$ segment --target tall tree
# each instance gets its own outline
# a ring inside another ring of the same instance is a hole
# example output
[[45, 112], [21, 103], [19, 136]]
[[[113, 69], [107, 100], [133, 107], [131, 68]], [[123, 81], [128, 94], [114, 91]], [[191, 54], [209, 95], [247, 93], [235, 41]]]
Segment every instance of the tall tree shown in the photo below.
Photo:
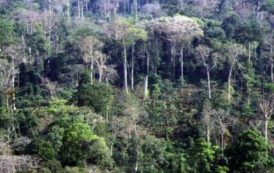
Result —
[[[101, 55], [103, 54], [100, 54], [100, 58], [98, 51], [100, 51], [102, 49], [103, 45], [103, 43], [99, 40], [96, 38], [92, 36], [87, 36], [89, 37], [83, 38], [80, 42], [80, 46], [83, 52], [84, 60], [85, 63], [89, 64], [90, 72], [90, 81], [92, 85], [94, 81], [94, 65], [95, 55], [95, 51], [97, 51], [98, 59], [97, 60], [101, 59], [100, 61], [100, 63], [103, 57]], [[100, 67], [100, 72], [102, 72], [101, 68]], [[96, 62], [98, 62], [97, 65], [99, 64], [99, 61]], [[103, 76], [100, 76], [100, 80], [101, 78]]]
[[215, 57], [210, 56], [211, 50], [207, 46], [201, 45], [196, 48], [196, 51], [199, 57], [201, 58], [203, 66], [205, 67], [207, 75], [208, 91], [208, 98], [210, 99], [212, 98], [211, 83], [211, 79], [210, 72], [215, 66], [216, 68], [216, 62]]
[[[140, 29], [134, 25], [134, 23], [128, 19], [119, 17], [112, 23], [110, 25], [107, 32], [111, 34], [115, 40], [119, 41], [122, 45], [123, 49], [123, 61], [124, 81], [124, 88], [127, 94], [129, 92], [128, 85], [128, 72], [127, 68], [128, 56], [127, 50], [128, 46], [132, 45], [139, 39], [147, 40], [146, 39], [146, 33], [144, 30]], [[134, 60], [131, 61], [134, 62]]]
[[181, 44], [180, 49], [181, 54], [180, 58], [181, 70], [181, 79], [183, 82], [184, 78], [183, 70], [184, 60], [183, 52], [184, 44], [189, 41], [190, 41], [195, 37], [202, 36], [203, 32], [202, 28], [198, 22], [198, 21], [192, 18], [187, 17], [178, 15], [179, 16], [169, 17], [164, 17], [152, 20], [147, 25], [151, 33], [158, 37], [162, 38], [170, 44], [170, 60], [171, 70], [174, 71], [175, 65], [175, 48], [177, 44]]
[[259, 106], [263, 114], [262, 119], [263, 117], [264, 125], [264, 132], [265, 140], [268, 141], [268, 125], [272, 115], [273, 115], [274, 111], [274, 100], [273, 96], [268, 97], [270, 98], [262, 98], [259, 102]]
[[239, 44], [233, 44], [235, 43], [231, 44], [226, 47], [228, 55], [229, 70], [228, 74], [227, 85], [227, 95], [228, 103], [231, 103], [231, 92], [232, 88], [231, 83], [234, 66], [236, 65], [240, 56], [245, 54], [246, 52], [246, 51], [245, 47]]

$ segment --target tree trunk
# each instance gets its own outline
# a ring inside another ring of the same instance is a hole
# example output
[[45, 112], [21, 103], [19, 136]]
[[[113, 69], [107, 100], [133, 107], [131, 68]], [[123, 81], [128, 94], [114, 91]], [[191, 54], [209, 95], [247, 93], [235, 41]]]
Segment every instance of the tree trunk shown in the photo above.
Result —
[[102, 67], [98, 67], [99, 71], [99, 80], [98, 78], [99, 83], [101, 83], [103, 74], [103, 70]]
[[12, 111], [14, 112], [16, 109], [16, 102], [15, 87], [15, 59], [16, 58], [12, 57]]
[[274, 68], [274, 64], [273, 55], [273, 49], [271, 44], [271, 47], [270, 52], [271, 50], [270, 54], [271, 58], [270, 56], [271, 60], [270, 58], [270, 64], [271, 62], [270, 66], [271, 70], [270, 68], [271, 78], [271, 82], [274, 83], [274, 70], [273, 72]]
[[224, 157], [224, 125], [222, 121], [223, 120], [220, 120], [221, 132], [221, 147], [222, 153], [222, 157]]
[[134, 8], [134, 11], [135, 21], [139, 20], [138, 19], [138, 0], [134, 0], [133, 4]]
[[67, 12], [66, 16], [67, 14], [67, 20], [70, 21], [70, 10], [71, 6], [70, 8], [70, 2], [68, 0], [67, 5], [67, 9], [66, 14]]
[[206, 68], [207, 72], [207, 76], [208, 86], [208, 96], [210, 100], [212, 98], [211, 93], [211, 84], [210, 71], [208, 65]]
[[93, 84], [93, 73], [94, 65], [94, 61], [92, 55], [93, 50], [92, 52], [91, 50], [91, 56], [90, 69], [90, 81], [92, 86]]
[[174, 47], [173, 43], [171, 43], [171, 56], [170, 54], [171, 59], [170, 64], [171, 62], [171, 80], [174, 81], [175, 77], [175, 57], [174, 59], [175, 53], [175, 45]]
[[132, 52], [131, 67], [131, 89], [134, 90], [134, 67], [135, 55], [134, 57], [135, 49], [135, 44], [133, 44], [132, 47]]
[[81, 17], [81, 11], [80, 4], [80, 0], [77, 0], [77, 16], [79, 20]]
[[146, 65], [146, 73], [144, 85], [144, 100], [147, 98], [148, 94], [148, 79], [149, 71], [150, 59], [150, 55], [148, 50], [146, 50], [146, 62], [147, 60]]
[[265, 140], [268, 141], [268, 126], [269, 120], [267, 119], [265, 119], [264, 130]]
[[84, 21], [84, 6], [82, 1], [81, 4], [81, 20]]
[[210, 140], [210, 127], [208, 122], [206, 132], [207, 132], [206, 137], [207, 135], [207, 141], [209, 144]]
[[180, 61], [181, 75], [181, 83], [183, 86], [184, 82], [184, 55], [183, 48], [181, 48], [180, 53]]
[[127, 51], [124, 39], [123, 41], [123, 55], [124, 53], [123, 58], [123, 63], [124, 77], [124, 88], [127, 94], [128, 92], [129, 94], [128, 87], [128, 79], [127, 75], [128, 77], [127, 70]]
[[274, 83], [274, 64], [272, 59], [271, 66], [271, 82]]
[[231, 103], [231, 81], [233, 68], [236, 61], [236, 58], [235, 58], [232, 63], [229, 71], [228, 82], [228, 103]]
[[[134, 168], [133, 172], [136, 173], [138, 172], [138, 159], [139, 153], [139, 149], [138, 145], [139, 147], [138, 142], [135, 149], [136, 151], [136, 156], [134, 166]], [[136, 121], [135, 123], [136, 120], [133, 120], [134, 125], [134, 129], [135, 137], [138, 138], [139, 138], [136, 125]]]
[[[248, 45], [248, 75], [249, 75], [250, 75], [251, 69], [251, 47], [249, 42]], [[247, 104], [250, 105], [251, 98], [250, 94], [251, 92], [250, 87], [250, 83], [249, 79], [245, 80], [247, 81], [246, 86], [247, 84], [247, 89], [248, 93], [246, 94], [248, 94], [247, 99]], [[250, 76], [247, 76], [249, 77], [250, 77]]]

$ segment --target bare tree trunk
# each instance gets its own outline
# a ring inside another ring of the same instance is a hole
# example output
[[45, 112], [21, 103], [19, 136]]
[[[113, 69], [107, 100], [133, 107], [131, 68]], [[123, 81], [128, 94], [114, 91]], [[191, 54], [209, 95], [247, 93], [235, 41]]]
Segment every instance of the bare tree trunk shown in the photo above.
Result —
[[223, 120], [220, 120], [221, 132], [221, 147], [222, 153], [222, 157], [224, 157], [224, 125], [222, 121]]
[[129, 94], [128, 87], [128, 80], [127, 65], [127, 51], [124, 39], [123, 41], [123, 55], [124, 53], [123, 58], [123, 66], [124, 70], [123, 68], [124, 72], [124, 88], [127, 94], [128, 92]]
[[102, 66], [98, 66], [99, 74], [99, 80], [98, 78], [99, 83], [101, 83], [103, 74], [103, 67]]
[[274, 83], [274, 70], [273, 72], [274, 68], [274, 64], [273, 55], [273, 49], [271, 44], [271, 50], [270, 48], [271, 53], [270, 54], [271, 58], [270, 56], [271, 60], [270, 58], [271, 63], [270, 61], [271, 65], [270, 63], [271, 67], [269, 68], [271, 68], [270, 70], [271, 76], [271, 82]]
[[271, 66], [271, 82], [274, 83], [274, 64], [272, 59]]
[[208, 144], [210, 141], [210, 126], [208, 122], [206, 132], [207, 140]]
[[[137, 173], [138, 171], [138, 159], [139, 153], [138, 149], [139, 151], [138, 145], [137, 143], [135, 150], [136, 150], [136, 158], [134, 166], [134, 173]], [[133, 122], [134, 124], [134, 128], [135, 136], [137, 139], [138, 135], [138, 134], [135, 120], [132, 121], [135, 121]]]
[[265, 140], [268, 141], [268, 126], [269, 120], [270, 119], [266, 118], [264, 124], [264, 130]]
[[139, 20], [138, 19], [138, 0], [134, 0], [133, 4], [134, 8], [135, 21]]
[[148, 78], [149, 72], [150, 58], [150, 54], [147, 48], [146, 50], [146, 62], [147, 60], [146, 65], [146, 73], [144, 85], [144, 101], [148, 96]]
[[134, 57], [135, 49], [135, 44], [133, 44], [132, 47], [132, 52], [131, 67], [131, 89], [134, 90], [134, 67], [135, 55]]
[[183, 86], [184, 82], [184, 57], [183, 46], [180, 50], [180, 61], [181, 75], [181, 83]]
[[13, 120], [12, 127], [12, 132], [15, 133], [14, 117], [16, 109], [16, 100], [15, 85], [15, 59], [16, 58], [12, 57], [12, 82], [11, 80], [12, 84], [12, 101], [11, 99], [12, 103], [11, 102], [12, 109], [11, 107], [12, 113], [12, 122]]
[[80, 4], [80, 0], [77, 0], [77, 15], [79, 20], [81, 17], [81, 11]]
[[[251, 67], [251, 49], [250, 51], [251, 47], [249, 42], [248, 45], [248, 72], [250, 75], [251, 69], [250, 65]], [[247, 104], [250, 105], [250, 98], [251, 100], [250, 96], [250, 91], [251, 93], [250, 88], [249, 82], [250, 83], [249, 79], [247, 79], [247, 85], [246, 83], [247, 87], [248, 94], [247, 99]]]
[[94, 65], [94, 61], [92, 56], [92, 52], [93, 52], [91, 49], [91, 55], [90, 59], [91, 57], [90, 68], [90, 80], [92, 86], [93, 84], [93, 73]]
[[81, 9], [80, 7], [81, 11], [81, 20], [84, 21], [84, 5], [82, 1], [81, 3], [81, 7], [80, 5]]
[[174, 58], [175, 54], [175, 45], [174, 47], [173, 43], [171, 43], [171, 78], [173, 82], [175, 78], [175, 56]]
[[211, 84], [210, 71], [208, 66], [206, 67], [207, 71], [207, 75], [208, 87], [208, 96], [210, 100], [212, 98], [211, 91]]
[[235, 58], [232, 63], [229, 71], [228, 82], [228, 103], [231, 103], [231, 81], [233, 68], [236, 61], [236, 58]]
[[16, 58], [12, 57], [12, 82], [11, 80], [12, 84], [12, 111], [15, 111], [16, 109], [16, 102], [15, 87], [15, 61], [14, 63], [15, 59]]
[[67, 17], [67, 20], [70, 21], [70, 16], [71, 18], [70, 14], [70, 10], [71, 6], [70, 5], [70, 1], [68, 1], [66, 7], [67, 5], [67, 12], [66, 10], [67, 15], [66, 13]]

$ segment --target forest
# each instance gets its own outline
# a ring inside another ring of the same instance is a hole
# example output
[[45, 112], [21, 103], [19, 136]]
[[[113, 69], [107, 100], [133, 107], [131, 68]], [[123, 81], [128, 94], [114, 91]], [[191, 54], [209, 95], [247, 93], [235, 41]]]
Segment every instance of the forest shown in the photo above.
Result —
[[274, 173], [274, 8], [274, 0], [0, 0], [0, 173]]

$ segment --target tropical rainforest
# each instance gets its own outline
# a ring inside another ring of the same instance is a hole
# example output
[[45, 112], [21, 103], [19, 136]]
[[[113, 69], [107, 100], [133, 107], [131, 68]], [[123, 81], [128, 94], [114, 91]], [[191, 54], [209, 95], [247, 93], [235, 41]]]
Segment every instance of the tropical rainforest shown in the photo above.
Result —
[[274, 0], [0, 0], [0, 173], [274, 173], [274, 6]]

